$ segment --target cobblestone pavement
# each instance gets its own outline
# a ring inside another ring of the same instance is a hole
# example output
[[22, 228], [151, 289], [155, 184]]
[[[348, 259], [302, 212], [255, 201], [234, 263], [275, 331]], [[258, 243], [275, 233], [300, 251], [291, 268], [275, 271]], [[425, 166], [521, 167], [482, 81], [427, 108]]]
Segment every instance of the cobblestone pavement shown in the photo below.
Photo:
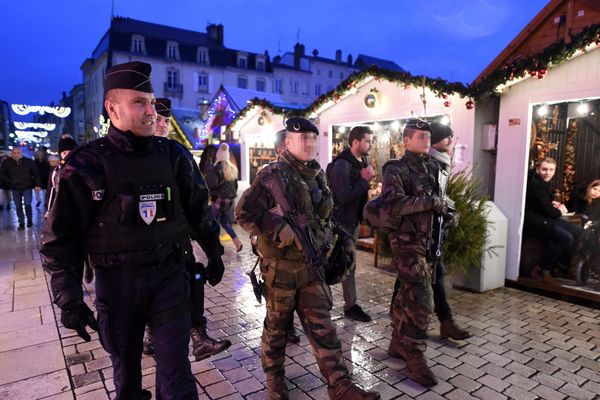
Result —
[[[394, 276], [372, 267], [372, 254], [360, 252], [357, 281], [359, 302], [374, 318], [371, 323], [356, 323], [343, 317], [341, 286], [333, 287], [335, 301], [333, 315], [353, 379], [364, 386], [378, 390], [384, 399], [598, 399], [600, 391], [600, 332], [599, 311], [512, 289], [500, 289], [483, 295], [455, 290], [451, 302], [456, 320], [475, 335], [462, 343], [439, 339], [437, 321], [432, 323], [426, 356], [440, 382], [429, 391], [406, 376], [405, 362], [386, 356], [391, 333], [388, 312]], [[16, 231], [13, 214], [3, 211], [0, 216], [0, 399], [110, 399], [114, 392], [111, 364], [95, 333], [87, 344], [57, 323], [58, 309], [51, 305], [47, 279], [39, 262], [37, 229]], [[223, 282], [215, 288], [207, 287], [206, 302], [210, 334], [216, 338], [227, 337], [234, 343], [229, 350], [210, 359], [192, 363], [201, 399], [265, 399], [265, 378], [260, 365], [260, 338], [265, 310], [255, 299], [245, 273], [255, 262], [247, 243], [240, 255], [236, 254], [231, 243], [226, 241], [225, 261], [227, 269]], [[292, 399], [327, 399], [326, 389], [305, 336], [301, 335], [301, 344], [287, 347], [286, 375]], [[154, 358], [143, 356], [143, 387], [154, 391]], [[93, 287], [87, 286], [86, 301], [92, 306]], [[296, 326], [301, 334], [301, 326], [296, 319]]]

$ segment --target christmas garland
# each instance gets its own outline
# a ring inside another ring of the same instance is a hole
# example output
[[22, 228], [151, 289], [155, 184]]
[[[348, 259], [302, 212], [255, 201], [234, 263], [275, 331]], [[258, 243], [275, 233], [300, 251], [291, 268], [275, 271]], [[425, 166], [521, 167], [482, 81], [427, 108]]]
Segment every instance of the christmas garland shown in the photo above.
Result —
[[572, 119], [567, 133], [567, 140], [565, 148], [565, 157], [563, 173], [562, 192], [561, 201], [564, 205], [570, 199], [575, 175], [575, 151], [574, 140], [577, 133], [577, 119]]
[[[499, 86], [517, 78], [522, 78], [528, 74], [541, 80], [547, 75], [549, 66], [556, 66], [568, 60], [578, 51], [585, 51], [586, 47], [593, 43], [600, 46], [600, 23], [585, 27], [580, 33], [571, 36], [571, 40], [568, 44], [562, 40], [549, 46], [541, 52], [506, 64], [502, 67], [495, 70], [480, 82], [471, 84], [467, 87], [459, 82], [450, 82], [441, 78], [432, 78], [421, 75], [416, 76], [406, 72], [393, 71], [381, 68], [374, 65], [350, 75], [335, 88], [319, 97], [308, 107], [296, 111], [295, 115], [306, 116], [315, 112], [321, 107], [331, 101], [338, 102], [349, 91], [355, 88], [357, 84], [366, 79], [371, 77], [378, 81], [386, 80], [401, 85], [406, 89], [410, 86], [428, 88], [435, 93], [437, 97], [447, 100], [448, 94], [453, 93], [458, 94], [461, 98], [470, 97], [465, 105], [468, 109], [472, 109], [474, 104], [472, 99], [481, 102], [488, 98], [500, 94], [496, 91]], [[235, 117], [230, 126], [234, 124], [245, 116], [253, 107], [257, 106], [277, 114], [284, 114], [289, 110], [276, 106], [264, 99], [255, 98], [249, 101], [247, 106]]]

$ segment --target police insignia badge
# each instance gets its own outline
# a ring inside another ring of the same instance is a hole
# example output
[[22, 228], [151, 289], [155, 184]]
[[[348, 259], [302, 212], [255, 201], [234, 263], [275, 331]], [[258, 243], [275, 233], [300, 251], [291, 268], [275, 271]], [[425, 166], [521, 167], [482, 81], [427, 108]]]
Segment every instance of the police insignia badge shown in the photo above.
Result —
[[148, 225], [150, 225], [154, 219], [156, 215], [157, 206], [156, 201], [140, 201], [139, 204], [139, 213], [144, 222]]

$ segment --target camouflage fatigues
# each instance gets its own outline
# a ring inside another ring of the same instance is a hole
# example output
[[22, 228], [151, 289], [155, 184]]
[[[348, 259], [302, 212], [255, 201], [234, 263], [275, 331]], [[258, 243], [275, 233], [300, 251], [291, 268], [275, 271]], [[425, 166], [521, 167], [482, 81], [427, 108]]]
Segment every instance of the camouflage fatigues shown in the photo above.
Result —
[[294, 244], [280, 249], [277, 235], [285, 223], [272, 193], [270, 180], [274, 174], [285, 172], [290, 179], [290, 185], [287, 189], [300, 209], [300, 214], [308, 216], [315, 243], [322, 243], [330, 233], [330, 218], [332, 206], [331, 194], [325, 183], [324, 174], [316, 160], [306, 166], [294, 161], [288, 152], [281, 157], [281, 162], [273, 163], [264, 168], [241, 198], [236, 209], [236, 216], [239, 223], [249, 234], [258, 236], [257, 249], [261, 257], [261, 269], [266, 288], [267, 309], [262, 338], [262, 365], [267, 376], [283, 376], [288, 328], [296, 310], [316, 356], [319, 368], [330, 387], [347, 380], [348, 372], [343, 359], [340, 341], [331, 320], [331, 292], [328, 286], [311, 280], [303, 257]]
[[423, 353], [426, 349], [426, 333], [433, 310], [431, 279], [432, 269], [426, 258], [427, 250], [431, 243], [431, 227], [433, 216], [432, 208], [433, 197], [436, 193], [438, 169], [428, 156], [406, 151], [405, 156], [399, 160], [391, 160], [383, 166], [383, 183], [381, 199], [383, 216], [401, 216], [400, 224], [388, 234], [401, 287], [393, 305], [393, 333], [390, 348], [400, 345], [410, 351]]

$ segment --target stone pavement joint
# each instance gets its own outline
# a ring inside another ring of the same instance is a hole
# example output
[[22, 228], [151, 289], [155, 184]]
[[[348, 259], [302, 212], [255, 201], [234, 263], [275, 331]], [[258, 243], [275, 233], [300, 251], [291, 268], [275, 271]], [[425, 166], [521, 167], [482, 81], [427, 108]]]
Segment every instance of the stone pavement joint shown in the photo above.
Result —
[[[365, 325], [343, 318], [343, 302], [340, 284], [333, 287], [334, 299], [332, 315], [352, 377], [357, 383], [380, 392], [383, 399], [499, 399], [595, 399], [600, 391], [600, 335], [598, 311], [525, 292], [504, 288], [483, 294], [454, 290], [450, 301], [455, 319], [476, 335], [462, 342], [447, 341], [438, 338], [439, 324], [433, 317], [426, 356], [439, 381], [438, 386], [427, 389], [410, 379], [405, 361], [388, 357], [387, 350], [391, 336], [389, 303], [395, 277], [390, 273], [373, 268], [373, 254], [358, 252], [357, 284], [359, 303], [374, 319]], [[0, 399], [96, 400], [114, 398], [114, 384], [110, 359], [100, 344], [97, 333], [92, 333], [92, 342], [85, 342], [57, 321], [61, 311], [51, 304], [47, 277], [43, 272], [37, 251], [41, 214], [36, 212], [37, 229], [16, 230], [14, 211], [0, 213], [0, 385]], [[225, 243], [225, 277], [217, 287], [206, 286], [206, 312], [210, 335], [216, 338], [229, 338], [233, 344], [227, 351], [201, 362], [190, 361], [201, 399], [262, 399], [266, 398], [265, 379], [260, 360], [262, 324], [265, 314], [264, 305], [257, 304], [245, 273], [256, 261], [243, 234], [244, 250], [238, 254], [230, 243]], [[302, 343], [287, 347], [286, 376], [291, 399], [327, 399], [327, 390], [301, 325], [296, 318], [295, 323]], [[154, 394], [155, 364], [153, 357], [144, 356], [142, 360], [143, 386]], [[93, 309], [94, 287], [88, 284], [85, 288], [85, 300]]]

